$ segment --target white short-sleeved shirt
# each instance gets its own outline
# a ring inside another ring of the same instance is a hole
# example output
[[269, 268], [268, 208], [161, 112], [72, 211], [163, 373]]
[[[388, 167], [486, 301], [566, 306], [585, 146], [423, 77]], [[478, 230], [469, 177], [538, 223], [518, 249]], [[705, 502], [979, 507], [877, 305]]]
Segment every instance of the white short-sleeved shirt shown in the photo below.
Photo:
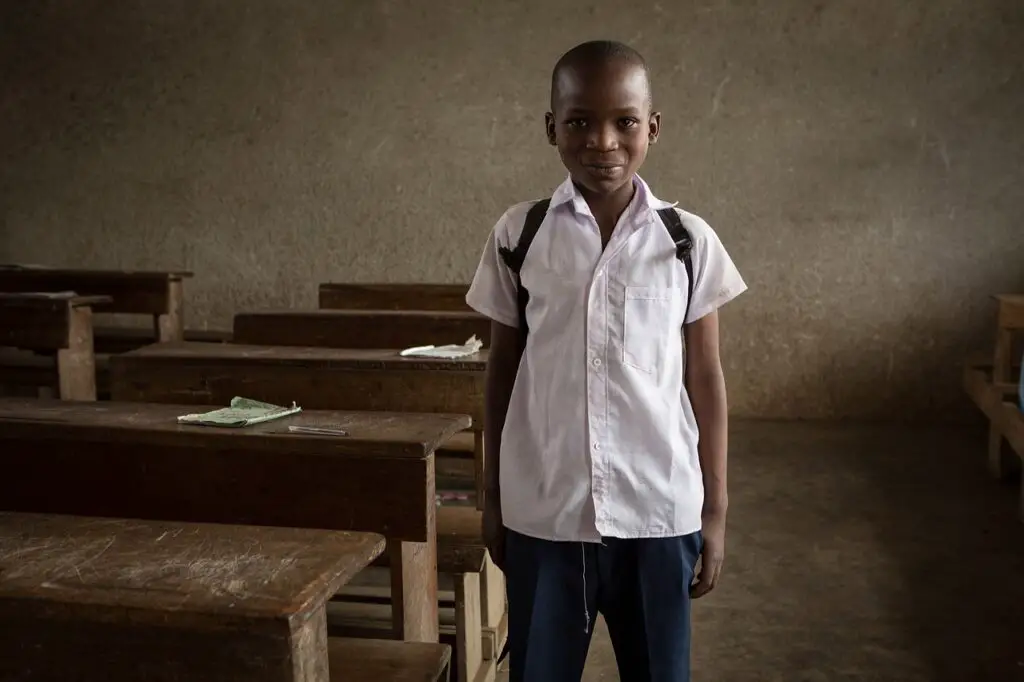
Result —
[[[557, 188], [520, 273], [530, 295], [526, 312], [529, 331], [502, 434], [499, 478], [503, 520], [508, 528], [528, 536], [557, 541], [599, 541], [603, 537], [638, 538], [685, 535], [700, 529], [704, 493], [697, 448], [698, 428], [684, 384], [682, 333], [688, 275], [656, 210], [673, 206], [654, 197], [642, 179], [635, 177], [635, 196], [621, 217], [603, 253], [597, 221], [569, 178]], [[532, 201], [511, 207], [493, 227], [466, 299], [471, 308], [505, 325], [519, 327], [515, 278], [499, 256], [498, 246], [515, 247]], [[676, 208], [693, 240], [694, 289], [687, 324], [707, 315], [746, 290], [745, 283], [715, 232], [699, 217]]]

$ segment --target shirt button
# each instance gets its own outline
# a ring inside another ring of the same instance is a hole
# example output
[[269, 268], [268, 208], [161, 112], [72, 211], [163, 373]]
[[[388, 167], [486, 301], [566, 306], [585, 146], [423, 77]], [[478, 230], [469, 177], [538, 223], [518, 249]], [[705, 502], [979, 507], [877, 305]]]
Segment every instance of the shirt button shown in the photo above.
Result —
[[593, 366], [595, 367], [599, 367], [603, 364], [600, 358], [594, 358], [592, 362]]
[[596, 450], [600, 450], [601, 448], [601, 447], [600, 443], [596, 443], [596, 441], [593, 445], [593, 449]]

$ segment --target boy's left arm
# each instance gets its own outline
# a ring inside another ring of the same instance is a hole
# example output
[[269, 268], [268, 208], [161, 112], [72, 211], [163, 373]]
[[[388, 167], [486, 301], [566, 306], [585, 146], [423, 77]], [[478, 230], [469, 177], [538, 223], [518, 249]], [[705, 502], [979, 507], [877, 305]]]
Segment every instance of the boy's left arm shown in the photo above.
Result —
[[700, 435], [698, 449], [705, 495], [702, 517], [703, 550], [701, 571], [691, 593], [692, 598], [700, 598], [712, 590], [717, 582], [724, 563], [726, 520], [728, 506], [727, 469], [728, 410], [725, 381], [719, 351], [719, 326], [718, 313], [714, 311], [689, 324], [684, 326], [686, 361], [686, 389], [693, 407]]

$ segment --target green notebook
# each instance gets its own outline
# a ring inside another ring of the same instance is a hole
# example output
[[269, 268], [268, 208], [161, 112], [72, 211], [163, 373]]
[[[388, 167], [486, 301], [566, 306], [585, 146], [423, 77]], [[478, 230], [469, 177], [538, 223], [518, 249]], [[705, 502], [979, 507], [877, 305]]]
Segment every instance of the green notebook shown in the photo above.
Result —
[[184, 415], [177, 418], [178, 423], [187, 424], [226, 427], [243, 427], [277, 419], [300, 412], [301, 408], [293, 402], [291, 407], [284, 407], [241, 397], [236, 397], [231, 400], [230, 406], [205, 413]]

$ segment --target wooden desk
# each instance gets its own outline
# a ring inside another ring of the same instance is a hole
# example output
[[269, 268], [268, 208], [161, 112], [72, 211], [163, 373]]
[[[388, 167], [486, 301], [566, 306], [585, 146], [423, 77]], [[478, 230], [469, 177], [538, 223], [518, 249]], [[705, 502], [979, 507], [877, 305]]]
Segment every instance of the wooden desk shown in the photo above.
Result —
[[305, 408], [463, 414], [471, 416], [477, 445], [474, 451], [478, 497], [481, 502], [485, 463], [482, 442], [484, 384], [487, 350], [459, 361], [401, 357], [396, 350], [349, 349], [251, 346], [236, 344], [185, 343], [153, 345], [110, 358], [112, 399], [121, 401], [225, 404], [238, 395], [283, 405], [295, 401]]
[[[92, 309], [110, 302], [108, 296], [83, 296], [70, 292], [10, 293], [0, 293], [0, 345], [56, 354], [56, 369], [60, 398], [70, 400], [96, 400], [96, 369], [93, 342]], [[49, 384], [46, 369], [42, 383]]]
[[[50, 401], [0, 399], [0, 465], [18, 475], [0, 477], [0, 498], [7, 510], [70, 514], [378, 532], [388, 539], [396, 636], [411, 641], [438, 641], [434, 451], [438, 443], [470, 425], [469, 417], [459, 415], [371, 413], [305, 411], [297, 415], [243, 429], [178, 425], [175, 417], [194, 411], [204, 411], [211, 406]], [[351, 434], [345, 438], [288, 433], [288, 425], [341, 425]]]
[[325, 604], [336, 591], [383, 550], [384, 538], [374, 534], [27, 514], [0, 512], [0, 679], [71, 680], [82, 682], [126, 682], [130, 680], [213, 682], [245, 679], [254, 682], [324, 682], [329, 678]]
[[159, 341], [177, 341], [183, 339], [184, 279], [192, 277], [192, 273], [179, 271], [161, 272], [46, 268], [0, 265], [0, 291], [13, 292], [52, 291], [73, 291], [81, 295], [101, 295], [110, 297], [109, 303], [95, 307], [95, 312], [106, 313], [146, 314], [152, 316], [155, 333]]
[[425, 345], [461, 344], [474, 335], [487, 346], [490, 342], [490, 320], [474, 312], [407, 310], [329, 310], [321, 309], [254, 312], [236, 314], [234, 319], [233, 342], [239, 344], [277, 346], [300, 346], [361, 349], [399, 349]]
[[319, 307], [326, 309], [409, 310], [460, 311], [473, 311], [466, 303], [465, 298], [469, 286], [465, 284], [441, 284], [419, 283], [384, 284], [324, 283], [319, 285]]

